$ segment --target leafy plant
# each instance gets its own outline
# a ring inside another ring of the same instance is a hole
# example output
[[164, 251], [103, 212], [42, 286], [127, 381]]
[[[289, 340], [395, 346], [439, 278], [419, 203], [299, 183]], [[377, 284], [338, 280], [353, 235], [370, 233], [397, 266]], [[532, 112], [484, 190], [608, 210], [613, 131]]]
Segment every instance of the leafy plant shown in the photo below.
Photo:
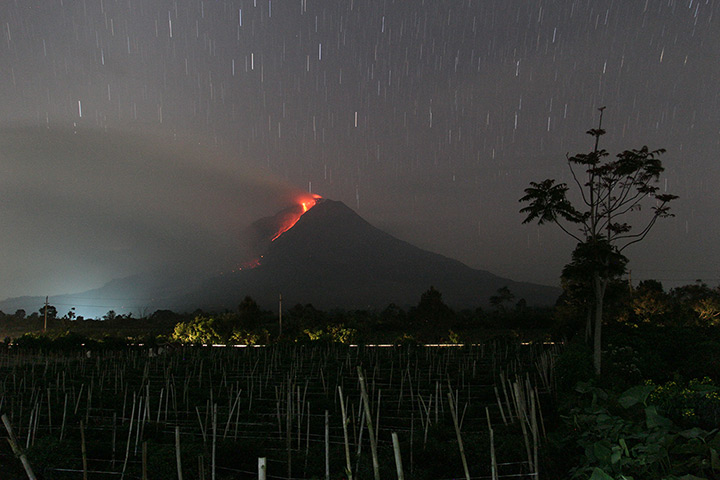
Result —
[[614, 399], [608, 393], [587, 383], [579, 383], [576, 389], [586, 403], [573, 409], [562, 419], [574, 434], [566, 441], [574, 442], [581, 451], [579, 463], [572, 471], [572, 478], [589, 478], [593, 480], [607, 480], [656, 478], [660, 479], [693, 478], [713, 478], [720, 473], [720, 436], [717, 429], [706, 431], [696, 427], [688, 430], [681, 430], [668, 418], [662, 415], [657, 405], [652, 403], [655, 385], [635, 385]]

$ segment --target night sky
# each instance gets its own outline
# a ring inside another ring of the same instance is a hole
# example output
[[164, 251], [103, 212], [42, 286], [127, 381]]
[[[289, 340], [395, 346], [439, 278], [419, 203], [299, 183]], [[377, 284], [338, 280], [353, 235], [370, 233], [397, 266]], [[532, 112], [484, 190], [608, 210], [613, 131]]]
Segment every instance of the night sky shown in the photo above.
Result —
[[553, 226], [522, 225], [519, 200], [529, 182], [552, 178], [570, 182], [565, 155], [591, 150], [594, 141], [584, 133], [597, 125], [599, 107], [605, 106], [603, 147], [613, 153], [634, 147], [666, 148], [661, 189], [680, 196], [671, 208], [677, 217], [660, 222], [646, 241], [627, 250], [633, 281], [654, 277], [670, 287], [702, 279], [714, 287], [720, 279], [720, 161], [720, 3], [712, 0], [556, 0], [397, 0], [6, 0], [0, 7], [0, 243], [0, 297], [78, 292], [109, 280], [165, 265], [230, 269], [243, 257], [243, 229], [255, 219], [283, 208], [301, 190], [344, 201], [372, 224], [408, 242], [512, 279], [555, 285], [575, 243]]

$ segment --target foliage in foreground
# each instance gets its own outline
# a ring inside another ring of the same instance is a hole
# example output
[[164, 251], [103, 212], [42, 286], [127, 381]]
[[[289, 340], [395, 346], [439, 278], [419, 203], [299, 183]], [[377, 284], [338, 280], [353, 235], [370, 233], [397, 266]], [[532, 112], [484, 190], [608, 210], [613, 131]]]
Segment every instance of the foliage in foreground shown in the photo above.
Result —
[[[580, 402], [563, 417], [565, 436], [556, 437], [560, 448], [569, 451], [575, 450], [577, 462], [571, 470], [572, 478], [589, 478], [593, 480], [630, 479], [643, 479], [716, 478], [720, 473], [720, 435], [717, 428], [708, 431], [699, 427], [683, 428], [666, 416], [657, 401], [661, 397], [656, 393], [663, 390], [653, 385], [643, 385], [632, 387], [618, 396], [586, 383], [579, 383], [576, 388]], [[707, 386], [715, 394], [720, 388]]]

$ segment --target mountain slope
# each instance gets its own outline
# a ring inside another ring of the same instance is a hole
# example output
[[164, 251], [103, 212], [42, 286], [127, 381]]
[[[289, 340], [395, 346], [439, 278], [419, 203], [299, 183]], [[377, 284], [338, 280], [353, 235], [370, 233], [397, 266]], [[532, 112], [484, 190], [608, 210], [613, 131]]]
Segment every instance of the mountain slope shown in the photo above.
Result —
[[[72, 307], [76, 307], [77, 315], [99, 318], [109, 310], [139, 316], [161, 308], [185, 313], [200, 308], [211, 311], [235, 310], [244, 297], [249, 295], [265, 308], [276, 309], [279, 293], [283, 296], [284, 306], [312, 303], [316, 308], [381, 309], [392, 303], [404, 307], [416, 305], [422, 293], [433, 286], [441, 292], [445, 302], [454, 309], [484, 306], [500, 287], [507, 286], [517, 299], [524, 298], [529, 305], [551, 305], [560, 293], [558, 288], [518, 282], [502, 278], [485, 271], [473, 269], [456, 260], [424, 250], [396, 238], [374, 227], [341, 202], [323, 199], [305, 213], [295, 212], [296, 207], [284, 210], [273, 217], [256, 222], [257, 233], [265, 239], [257, 242], [257, 247], [263, 254], [259, 266], [209, 278], [198, 273], [165, 270], [112, 281], [100, 288], [77, 294], [51, 296], [50, 301], [62, 316]], [[0, 310], [11, 313], [24, 308], [28, 314], [39, 309], [44, 304], [44, 297], [19, 297], [0, 301]], [[272, 241], [269, 240], [296, 218], [296, 214], [301, 215], [295, 224]]]
[[383, 308], [391, 303], [403, 306], [416, 304], [421, 294], [431, 286], [440, 290], [446, 303], [455, 308], [484, 306], [499, 287], [508, 286], [518, 299], [524, 297], [529, 304], [552, 304], [560, 292], [556, 288], [511, 281], [484, 271], [472, 269], [458, 261], [421, 249], [394, 237], [372, 226], [341, 202], [324, 199], [299, 218], [296, 224], [269, 245], [258, 267], [211, 279], [186, 299], [206, 308], [233, 308], [247, 294], [264, 306], [275, 304], [280, 293], [288, 306], [297, 303], [310, 303], [319, 308]]

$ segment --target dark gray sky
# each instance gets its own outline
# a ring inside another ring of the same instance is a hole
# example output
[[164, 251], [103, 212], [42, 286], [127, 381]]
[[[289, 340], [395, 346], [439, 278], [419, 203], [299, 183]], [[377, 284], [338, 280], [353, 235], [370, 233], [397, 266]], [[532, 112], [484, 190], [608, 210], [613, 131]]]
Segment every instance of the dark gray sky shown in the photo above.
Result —
[[720, 278], [720, 204], [717, 187], [720, 180], [720, 4], [712, 0], [583, 1], [471, 0], [436, 1], [346, 0], [8, 0], [0, 5], [0, 239], [0, 297], [80, 291], [114, 278], [167, 263], [230, 268], [242, 252], [242, 228], [257, 217], [282, 208], [301, 189], [346, 202], [370, 222], [404, 240], [509, 278], [555, 285], [574, 243], [551, 226], [522, 226], [518, 200], [529, 181], [550, 177], [569, 181], [564, 155], [590, 150], [593, 140], [583, 133], [597, 124], [597, 107], [605, 106], [603, 146], [612, 153], [645, 145], [665, 149], [667, 190], [682, 197], [673, 207], [676, 217], [658, 225], [646, 242], [628, 250], [633, 279], [658, 278], [668, 287], [701, 278], [715, 286]]

